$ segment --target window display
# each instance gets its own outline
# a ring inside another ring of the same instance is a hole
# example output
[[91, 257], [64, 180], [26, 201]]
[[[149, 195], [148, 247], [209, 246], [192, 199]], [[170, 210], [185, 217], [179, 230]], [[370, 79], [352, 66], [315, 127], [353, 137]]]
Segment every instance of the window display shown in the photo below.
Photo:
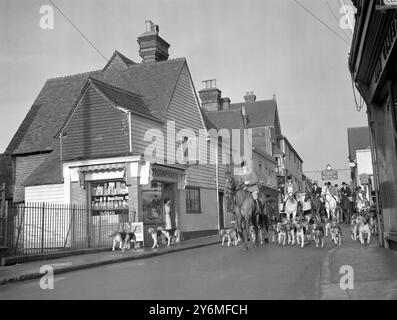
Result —
[[142, 198], [142, 205], [144, 216], [145, 221], [152, 223], [157, 222], [163, 222], [162, 211], [162, 183], [158, 182], [152, 182], [151, 184], [142, 186], [142, 192], [141, 190]]
[[106, 182], [91, 182], [91, 207], [93, 214], [93, 216], [102, 214], [100, 212], [107, 214], [128, 214], [128, 188], [125, 182], [121, 181], [110, 181]]

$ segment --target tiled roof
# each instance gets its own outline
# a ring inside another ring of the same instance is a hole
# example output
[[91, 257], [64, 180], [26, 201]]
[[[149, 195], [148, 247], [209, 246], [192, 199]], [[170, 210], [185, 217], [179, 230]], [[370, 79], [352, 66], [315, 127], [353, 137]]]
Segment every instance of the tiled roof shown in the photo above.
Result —
[[277, 108], [276, 101], [272, 99], [273, 100], [265, 100], [246, 103], [234, 103], [229, 105], [232, 110], [240, 110], [244, 105], [248, 116], [248, 127], [250, 128], [264, 126], [274, 126], [276, 119], [276, 112]]
[[104, 72], [112, 62], [117, 55], [126, 65], [126, 66], [134, 64], [136, 64], [136, 63], [125, 56], [118, 51], [116, 49], [112, 56], [109, 60], [108, 62], [103, 69]]
[[4, 182], [6, 185], [6, 199], [11, 199], [12, 197], [12, 162], [11, 155], [5, 154], [0, 154], [0, 188]]
[[146, 106], [154, 116], [160, 119], [164, 118], [181, 71], [183, 66], [186, 62], [186, 58], [178, 58], [165, 61], [153, 62], [149, 62], [131, 65], [125, 70], [107, 70], [100, 74], [96, 74], [93, 78], [125, 90], [141, 95]]
[[212, 124], [219, 130], [222, 129], [239, 129], [243, 127], [242, 120], [241, 110], [223, 110], [221, 111], [210, 112], [206, 111], [202, 112], [206, 115], [206, 117], [210, 122]]
[[143, 103], [154, 117], [163, 120], [170, 102], [183, 66], [186, 62], [185, 58], [178, 58], [165, 61], [136, 64], [130, 64], [127, 70], [101, 70], [47, 80], [39, 95], [33, 104], [41, 107], [34, 107], [28, 114], [20, 128], [7, 149], [15, 154], [30, 153], [52, 150], [54, 138], [68, 117], [77, 100], [81, 95], [89, 77], [136, 94], [141, 95]]
[[101, 71], [95, 71], [86, 73], [51, 79], [47, 80], [38, 96], [34, 102], [35, 107], [31, 109], [12, 140], [12, 146], [8, 148], [13, 154], [30, 153], [51, 150], [54, 142], [54, 136], [63, 124], [73, 106], [89, 76], [99, 73]]
[[5, 151], [6, 154], [12, 154], [19, 144], [28, 130], [35, 117], [37, 113], [40, 108], [40, 105], [32, 105], [25, 118], [14, 135], [6, 150]]
[[370, 148], [370, 144], [369, 127], [357, 127], [353, 128], [349, 128], [347, 129], [348, 133], [348, 141], [349, 153], [349, 157], [352, 162], [356, 160], [356, 150], [361, 150]]
[[53, 147], [53, 151], [49, 154], [42, 164], [24, 181], [23, 185], [26, 186], [44, 185], [49, 184], [59, 184], [63, 182], [62, 164], [60, 159], [60, 155], [59, 144], [55, 143]]
[[112, 102], [117, 105], [123, 108], [131, 111], [136, 114], [146, 117], [159, 122], [160, 120], [153, 117], [149, 110], [147, 109], [141, 96], [124, 90], [93, 79], [88, 80], [93, 84], [95, 88], [99, 90], [102, 94]]

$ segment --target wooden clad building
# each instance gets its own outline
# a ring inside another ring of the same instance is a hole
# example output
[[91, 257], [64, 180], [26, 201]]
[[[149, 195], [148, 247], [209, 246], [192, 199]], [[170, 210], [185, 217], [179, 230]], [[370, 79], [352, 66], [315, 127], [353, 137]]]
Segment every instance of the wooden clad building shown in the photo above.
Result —
[[[224, 207], [218, 204], [222, 196], [226, 166], [221, 164], [215, 167], [210, 161], [214, 156], [209, 147], [212, 143], [208, 139], [209, 122], [204, 119], [185, 57], [168, 60], [168, 43], [159, 36], [159, 28], [147, 20], [146, 30], [138, 39], [142, 63], [136, 63], [116, 51], [103, 69], [86, 73], [51, 79], [47, 81], [6, 151], [13, 163], [12, 186], [14, 201], [45, 201], [86, 204], [93, 216], [93, 221], [104, 212], [112, 212], [122, 222], [143, 222], [145, 229], [164, 224], [161, 205], [165, 198], [172, 199], [172, 225], [182, 229], [185, 238], [214, 233], [224, 224]], [[197, 158], [208, 160], [208, 164], [200, 163]], [[192, 143], [195, 147], [186, 147]]]

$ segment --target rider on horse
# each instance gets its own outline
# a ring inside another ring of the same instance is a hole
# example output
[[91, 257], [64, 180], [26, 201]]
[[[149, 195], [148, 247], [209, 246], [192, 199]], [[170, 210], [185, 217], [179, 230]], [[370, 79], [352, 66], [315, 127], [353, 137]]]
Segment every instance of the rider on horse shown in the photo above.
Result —
[[327, 184], [327, 188], [331, 196], [338, 202], [339, 202], [338, 193], [338, 192], [337, 188], [332, 186], [331, 182], [328, 182]]
[[241, 164], [241, 169], [243, 174], [240, 179], [241, 183], [243, 183], [247, 189], [252, 195], [253, 199], [255, 200], [256, 206], [256, 213], [260, 212], [260, 206], [258, 200], [258, 195], [259, 191], [258, 182], [259, 181], [256, 173], [254, 169], [249, 169], [246, 161], [242, 161]]
[[292, 181], [292, 177], [288, 175], [287, 179], [287, 183], [285, 184], [284, 191], [284, 197], [283, 208], [283, 212], [285, 212], [285, 208], [286, 202], [289, 197], [289, 194], [292, 193], [294, 199], [297, 201], [296, 194], [298, 191], [297, 185]]
[[311, 190], [311, 193], [313, 197], [320, 198], [321, 196], [321, 191], [322, 191], [320, 187], [318, 187], [317, 183], [313, 183], [313, 186]]

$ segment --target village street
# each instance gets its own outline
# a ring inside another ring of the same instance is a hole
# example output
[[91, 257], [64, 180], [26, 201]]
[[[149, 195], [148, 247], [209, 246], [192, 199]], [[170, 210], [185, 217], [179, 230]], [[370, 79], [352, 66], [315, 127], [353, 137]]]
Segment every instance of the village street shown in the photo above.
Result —
[[[397, 299], [397, 254], [393, 251], [379, 248], [376, 239], [369, 245], [363, 245], [348, 238], [348, 228], [343, 226], [344, 236], [343, 246], [335, 248], [328, 237], [325, 249], [318, 248], [312, 243], [303, 248], [273, 244], [269, 244], [243, 252], [240, 246], [227, 248], [215, 245], [173, 253], [162, 256], [55, 275], [54, 290], [40, 290], [39, 280], [22, 282], [0, 286], [0, 299], [119, 299], [172, 300], [259, 299]], [[342, 276], [339, 269], [344, 265], [352, 266], [354, 273], [354, 289], [346, 291], [340, 288], [340, 280]]]

